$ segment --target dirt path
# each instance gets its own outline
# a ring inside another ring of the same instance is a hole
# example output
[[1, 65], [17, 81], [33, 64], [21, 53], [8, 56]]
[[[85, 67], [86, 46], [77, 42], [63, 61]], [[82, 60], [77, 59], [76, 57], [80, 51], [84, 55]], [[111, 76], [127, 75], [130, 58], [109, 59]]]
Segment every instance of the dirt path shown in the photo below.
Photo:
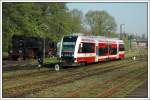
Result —
[[148, 80], [146, 81], [140, 86], [130, 93], [127, 97], [128, 98], [148, 98]]

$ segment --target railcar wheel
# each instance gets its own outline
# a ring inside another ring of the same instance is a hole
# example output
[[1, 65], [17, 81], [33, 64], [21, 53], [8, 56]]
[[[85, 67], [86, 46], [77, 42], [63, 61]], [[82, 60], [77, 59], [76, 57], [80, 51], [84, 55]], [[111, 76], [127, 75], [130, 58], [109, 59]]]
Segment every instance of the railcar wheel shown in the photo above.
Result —
[[87, 66], [88, 65], [87, 62], [83, 62], [82, 65], [83, 66]]
[[81, 66], [85, 66], [85, 62], [81, 62], [80, 65]]
[[60, 66], [61, 65], [57, 64], [55, 66], [55, 71], [59, 71], [60, 70]]

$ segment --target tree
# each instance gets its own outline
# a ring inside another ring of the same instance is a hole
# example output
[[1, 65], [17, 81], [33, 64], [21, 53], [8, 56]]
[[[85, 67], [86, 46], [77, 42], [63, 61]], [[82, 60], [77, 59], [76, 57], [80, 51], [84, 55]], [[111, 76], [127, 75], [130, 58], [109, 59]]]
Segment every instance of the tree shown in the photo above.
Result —
[[3, 14], [2, 19], [2, 24], [3, 30], [2, 28], [3, 44], [3, 51], [7, 51], [8, 50], [8, 46], [11, 45], [11, 37], [15, 34], [23, 35], [27, 36], [44, 37], [48, 37], [57, 42], [59, 41], [62, 36], [66, 34], [70, 34], [72, 31], [72, 18], [71, 14], [64, 3], [29, 3], [25, 2], [19, 3], [14, 2], [12, 3], [7, 2], [2, 4], [2, 12]]
[[109, 32], [113, 32], [115, 31], [117, 26], [114, 18], [111, 16], [105, 11], [88, 11], [85, 17], [86, 17], [86, 21], [87, 23], [90, 27], [93, 34], [97, 35], [101, 35], [105, 34], [105, 35]]
[[82, 22], [83, 24], [83, 13], [80, 11], [76, 9], [72, 9], [74, 10], [70, 11], [72, 19], [72, 34], [73, 32], [77, 33], [81, 32], [83, 29]]

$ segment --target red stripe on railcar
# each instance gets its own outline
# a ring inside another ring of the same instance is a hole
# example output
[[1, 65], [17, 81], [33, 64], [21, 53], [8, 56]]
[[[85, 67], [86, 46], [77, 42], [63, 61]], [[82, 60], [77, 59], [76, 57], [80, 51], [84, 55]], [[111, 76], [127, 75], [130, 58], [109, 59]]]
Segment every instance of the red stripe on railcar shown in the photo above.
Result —
[[101, 58], [99, 59], [97, 60], [99, 61], [105, 61], [105, 58]]
[[110, 60], [116, 60], [118, 58], [116, 57], [109, 57]]
[[77, 57], [77, 62], [84, 62], [91, 63], [95, 62], [95, 56], [93, 57]]

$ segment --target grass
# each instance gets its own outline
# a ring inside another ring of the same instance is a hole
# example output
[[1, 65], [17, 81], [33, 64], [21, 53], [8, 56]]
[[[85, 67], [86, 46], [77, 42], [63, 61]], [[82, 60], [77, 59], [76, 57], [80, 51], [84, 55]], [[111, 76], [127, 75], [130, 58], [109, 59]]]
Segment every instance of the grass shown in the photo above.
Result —
[[148, 53], [147, 49], [137, 49], [133, 50], [125, 51], [125, 56], [128, 57], [139, 56], [144, 55], [148, 55]]
[[44, 61], [45, 64], [52, 63], [58, 63], [57, 57], [51, 57], [49, 58], [45, 58]]
[[[29, 96], [38, 97], [63, 97], [66, 93], [70, 93], [71, 91], [75, 91], [79, 89], [79, 97], [95, 97], [95, 93], [96, 94], [102, 91], [107, 88], [112, 86], [120, 82], [121, 81], [115, 81], [111, 84], [107, 84], [100, 88], [96, 88], [91, 90], [91, 89], [87, 91], [81, 90], [80, 89], [82, 89], [82, 87], [86, 87], [85, 88], [89, 86], [93, 85], [99, 82], [103, 82], [103, 81], [111, 78], [114, 77], [118, 76], [119, 74], [126, 73], [126, 71], [133, 70], [137, 68], [135, 67], [132, 67], [128, 68], [124, 68], [121, 70], [116, 70], [112, 72], [110, 72], [100, 75], [93, 76], [89, 77], [79, 80], [77, 80], [71, 83], [63, 85], [60, 85], [55, 87], [51, 87], [41, 90], [43, 91], [38, 92], [35, 94], [30, 94], [27, 96], [31, 97]], [[123, 94], [119, 96], [125, 95]], [[132, 86], [132, 87], [136, 88], [133, 86]], [[140, 69], [139, 71], [141, 71]]]
[[[111, 82], [107, 84], [101, 86], [91, 90], [88, 92], [87, 91], [80, 94], [81, 97], [97, 97], [95, 95], [98, 93], [100, 93], [104, 91], [104, 90], [112, 87], [122, 82], [121, 80], [113, 80], [111, 84]], [[112, 74], [114, 78], [116, 74], [117, 76], [118, 75], [122, 73], [125, 73], [123, 72], [125, 71], [126, 72], [130, 70], [130, 71], [136, 68], [130, 68], [132, 67], [125, 69], [121, 69], [124, 71], [121, 71], [121, 73], [115, 72], [114, 71], [110, 74]], [[134, 74], [136, 75], [136, 73], [138, 73], [142, 71], [140, 69], [135, 73], [131, 73], [133, 74], [128, 76], [131, 77], [133, 76], [131, 75], [135, 75]], [[124, 96], [123, 92], [122, 94], [115, 96], [109, 96], [112, 97], [123, 97]], [[126, 91], [126, 93], [127, 93], [131, 92], [129, 91], [130, 89], [129, 87]], [[136, 87], [132, 85], [132, 89], [135, 89]], [[113, 75], [114, 73], [115, 73], [115, 75]], [[105, 79], [107, 79], [106, 76]], [[123, 87], [126, 88], [126, 87], [127, 86]], [[101, 77], [103, 77], [102, 75]]]
[[117, 92], [111, 95], [110, 97], [125, 97], [131, 92], [139, 86], [143, 84], [145, 81], [146, 80], [142, 80], [136, 79], [138, 80], [133, 80], [129, 82], [128, 81], [128, 85], [127, 83], [126, 86], [121, 88], [120, 91]]

